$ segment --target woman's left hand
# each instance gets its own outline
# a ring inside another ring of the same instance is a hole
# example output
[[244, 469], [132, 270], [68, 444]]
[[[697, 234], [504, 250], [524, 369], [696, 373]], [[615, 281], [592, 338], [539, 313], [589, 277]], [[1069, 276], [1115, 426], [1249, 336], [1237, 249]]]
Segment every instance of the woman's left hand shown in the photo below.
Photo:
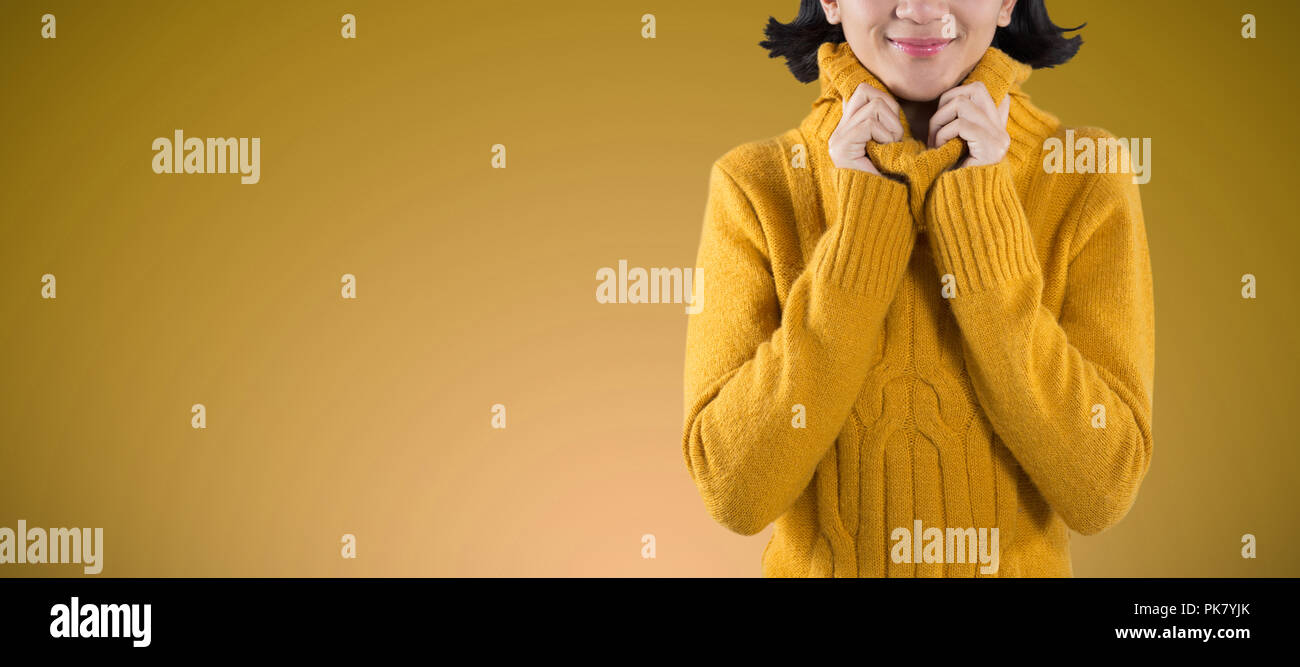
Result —
[[996, 164], [1004, 158], [1010, 145], [1010, 138], [1006, 128], [1011, 101], [1008, 94], [996, 107], [983, 83], [979, 81], [950, 89], [940, 97], [938, 107], [930, 121], [929, 146], [933, 148], [940, 146], [956, 136], [965, 140], [970, 156], [958, 166], [963, 167]]

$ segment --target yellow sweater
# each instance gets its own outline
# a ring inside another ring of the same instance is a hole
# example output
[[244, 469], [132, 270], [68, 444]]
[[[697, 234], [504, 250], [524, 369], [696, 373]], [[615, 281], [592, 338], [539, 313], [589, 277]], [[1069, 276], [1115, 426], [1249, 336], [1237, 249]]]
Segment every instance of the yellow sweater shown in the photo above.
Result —
[[[931, 150], [907, 132], [904, 142], [868, 145], [874, 164], [906, 181], [833, 167], [826, 144], [841, 116], [841, 102], [862, 81], [886, 91], [844, 44], [827, 44], [819, 50], [821, 96], [797, 129], [731, 150], [713, 164], [697, 266], [703, 269], [703, 309], [688, 319], [683, 456], [711, 517], [738, 534], [752, 535], [777, 522], [762, 556], [762, 574], [771, 577], [938, 576], [1072, 576], [1068, 529], [1088, 536], [1112, 526], [1128, 513], [1151, 461], [1154, 354], [1153, 286], [1141, 204], [1132, 173], [1046, 173], [1044, 141], [1067, 136], [1058, 119], [1032, 105], [1020, 87], [1032, 69], [991, 47], [965, 82], [983, 81], [996, 102], [1012, 94], [1008, 131], [1013, 142], [1004, 161], [994, 165], [954, 169], [963, 147], [960, 138]], [[920, 553], [899, 557], [900, 532], [922, 528], [928, 557], [935, 527], [951, 542], [950, 530], [998, 528], [996, 572], [974, 562], [930, 562]], [[1074, 137], [1111, 138], [1104, 130], [1083, 127]]]

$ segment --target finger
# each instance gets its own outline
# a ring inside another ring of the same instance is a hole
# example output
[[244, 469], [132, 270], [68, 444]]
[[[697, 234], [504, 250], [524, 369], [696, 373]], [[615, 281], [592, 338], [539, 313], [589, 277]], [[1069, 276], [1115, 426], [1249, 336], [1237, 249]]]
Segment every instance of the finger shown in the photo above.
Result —
[[[850, 127], [869, 136], [873, 140], [884, 143], [902, 140], [902, 125], [899, 119], [880, 98], [873, 100], [856, 112], [849, 120]], [[854, 137], [861, 136], [855, 133]]]
[[866, 153], [867, 137], [861, 140], [853, 139], [841, 147], [838, 155], [832, 150], [832, 162], [840, 167], [848, 168], [880, 174]]
[[959, 118], [949, 123], [938, 130], [935, 137], [935, 142], [936, 146], [940, 146], [957, 137], [967, 138], [968, 142], [971, 134], [972, 124], [965, 119]]
[[860, 84], [855, 91], [844, 104], [843, 109], [843, 117], [851, 117], [855, 112], [867, 103], [870, 99], [867, 89], [872, 88], [866, 84]]
[[[946, 101], [964, 98], [969, 100], [973, 105], [992, 120], [997, 118], [997, 108], [994, 104], [986, 88], [982, 82], [977, 82], [961, 87], [952, 89]], [[941, 106], [946, 102], [940, 101]]]
[[935, 145], [934, 142], [938, 129], [943, 127], [959, 117], [970, 118], [976, 118], [979, 114], [970, 98], [962, 96], [952, 98], [938, 109], [931, 118], [929, 135], [931, 143]]
[[855, 169], [878, 175], [881, 175], [872, 161], [867, 156], [859, 159], [851, 161], [849, 164], [849, 168]]
[[884, 98], [877, 97], [870, 102], [858, 113], [863, 114], [861, 119], [855, 118], [855, 120], [871, 122], [881, 125], [893, 136], [889, 141], [897, 141], [902, 139], [903, 130], [898, 111], [889, 106]]
[[1002, 123], [1001, 127], [1005, 128], [1008, 122], [1011, 103], [1011, 99], [1008, 93], [999, 105], [998, 109], [1001, 113], [1000, 115]]
[[942, 103], [931, 117], [929, 124], [929, 141], [932, 145], [938, 130], [946, 125], [958, 116], [954, 100], [950, 99], [947, 103]]
[[864, 105], [860, 107], [849, 117], [847, 122], [851, 125], [860, 125], [868, 122], [876, 117], [881, 105], [873, 101], [869, 101]]
[[942, 106], [955, 97], [969, 97], [972, 93], [973, 83], [954, 87], [944, 92], [939, 99], [939, 105]]
[[865, 142], [854, 142], [848, 145], [844, 144], [842, 139], [833, 134], [828, 145], [828, 151], [833, 163], [838, 167], [844, 168], [849, 166], [865, 157]]
[[957, 99], [964, 98], [970, 100], [974, 107], [987, 116], [990, 121], [998, 119], [998, 109], [994, 104], [983, 82], [978, 81], [953, 88], [941, 95], [939, 105], [941, 107]]
[[981, 112], [986, 115], [989, 121], [995, 121], [1000, 115], [998, 106], [994, 103], [986, 87], [981, 82], [980, 85], [972, 88], [970, 99]]
[[872, 86], [865, 84], [860, 84], [865, 87], [865, 92], [869, 97], [871, 101], [880, 100], [889, 107], [892, 111], [896, 115], [901, 113], [901, 108], [895, 99], [886, 92]]
[[878, 143], [890, 143], [895, 141], [895, 134], [881, 122], [877, 121], [869, 123], [870, 133], [872, 140]]
[[955, 118], [969, 118], [973, 121], [978, 119], [984, 113], [975, 107], [975, 102], [968, 98], [954, 98], [940, 108], [935, 109], [935, 113], [930, 118], [930, 125], [940, 127], [947, 125]]
[[879, 120], [889, 132], [892, 141], [901, 141], [904, 136], [904, 131], [900, 116], [901, 112], [895, 108], [887, 107], [885, 111], [878, 115]]

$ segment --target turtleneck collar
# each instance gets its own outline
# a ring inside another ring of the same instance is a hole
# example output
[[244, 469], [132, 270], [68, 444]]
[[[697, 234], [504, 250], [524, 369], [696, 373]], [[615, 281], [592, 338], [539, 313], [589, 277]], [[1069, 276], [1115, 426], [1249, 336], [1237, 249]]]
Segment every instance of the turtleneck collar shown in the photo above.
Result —
[[[868, 154], [882, 172], [906, 178], [909, 184], [911, 207], [915, 219], [921, 224], [921, 212], [925, 197], [934, 181], [945, 171], [954, 166], [961, 156], [964, 145], [963, 139], [955, 138], [932, 150], [923, 142], [911, 136], [911, 129], [905, 114], [899, 113], [906, 137], [901, 141], [884, 144], [868, 142]], [[818, 55], [821, 95], [813, 104], [813, 110], [801, 125], [806, 134], [827, 141], [842, 116], [841, 100], [847, 99], [860, 84], [865, 83], [888, 93], [889, 89], [861, 64], [847, 42], [834, 43], [826, 42], [819, 47]], [[989, 47], [962, 84], [983, 81], [996, 105], [1006, 93], [1012, 96], [1012, 116], [1025, 117], [1028, 99], [1019, 88], [1032, 72], [1031, 67], [1014, 59], [996, 47]], [[1009, 121], [1008, 133], [1013, 133], [1013, 121]], [[1013, 147], [1018, 143], [1013, 134]]]

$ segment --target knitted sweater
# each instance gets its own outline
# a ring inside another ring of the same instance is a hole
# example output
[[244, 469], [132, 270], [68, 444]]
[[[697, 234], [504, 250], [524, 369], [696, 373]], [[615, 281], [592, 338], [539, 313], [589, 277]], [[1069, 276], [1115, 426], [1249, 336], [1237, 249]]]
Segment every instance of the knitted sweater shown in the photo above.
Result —
[[[913, 137], [902, 115], [907, 140], [867, 146], [874, 163], [893, 178], [833, 166], [826, 145], [841, 116], [841, 102], [862, 82], [887, 90], [855, 57], [846, 42], [819, 48], [821, 94], [800, 126], [773, 138], [739, 145], [713, 163], [697, 264], [704, 272], [702, 310], [688, 317], [683, 445], [684, 460], [712, 518], [736, 533], [752, 536], [776, 521], [762, 558], [762, 574], [769, 577], [938, 576], [1072, 576], [1068, 529], [1089, 536], [1113, 525], [1129, 512], [1151, 459], [1154, 343], [1153, 284], [1138, 189], [1130, 173], [1045, 173], [1044, 141], [1067, 136], [1058, 119], [1032, 105], [1020, 86], [1032, 69], [990, 47], [965, 82], [984, 81], [995, 103], [1010, 93], [1010, 150], [998, 164], [955, 169], [964, 147], [960, 138], [932, 150]], [[976, 563], [897, 558], [898, 529], [998, 529], [998, 568], [989, 574]], [[1113, 138], [1102, 129], [1074, 128], [1074, 137]]]

